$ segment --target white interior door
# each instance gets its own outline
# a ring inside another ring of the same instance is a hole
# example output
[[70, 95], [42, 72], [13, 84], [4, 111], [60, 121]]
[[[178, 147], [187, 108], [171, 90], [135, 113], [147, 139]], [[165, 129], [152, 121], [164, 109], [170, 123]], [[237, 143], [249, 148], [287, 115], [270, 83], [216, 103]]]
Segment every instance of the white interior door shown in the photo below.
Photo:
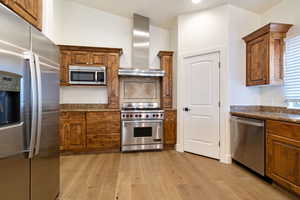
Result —
[[184, 60], [184, 103], [185, 107], [184, 118], [184, 151], [193, 153], [217, 159], [219, 159], [219, 150], [220, 148], [219, 143], [220, 139], [219, 132], [219, 81], [219, 61], [220, 63], [219, 52], [186, 58]]

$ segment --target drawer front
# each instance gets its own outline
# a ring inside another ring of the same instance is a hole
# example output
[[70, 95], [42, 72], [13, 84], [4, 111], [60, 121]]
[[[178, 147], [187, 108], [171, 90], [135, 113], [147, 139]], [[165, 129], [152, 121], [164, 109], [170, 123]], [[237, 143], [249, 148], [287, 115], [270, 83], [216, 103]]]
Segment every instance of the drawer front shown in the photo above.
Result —
[[120, 133], [120, 113], [118, 112], [91, 112], [87, 113], [87, 134], [90, 135], [112, 135], [116, 133], [119, 135]]
[[68, 112], [60, 112], [60, 119], [63, 120], [68, 120], [69, 119], [69, 115]]
[[88, 135], [87, 138], [87, 148], [92, 149], [106, 150], [113, 149], [119, 149], [120, 147], [120, 136], [118, 135]]
[[284, 122], [278, 121], [268, 120], [266, 124], [266, 126], [268, 134], [272, 134], [283, 137], [291, 139], [298, 141], [300, 141], [300, 125], [293, 123]]

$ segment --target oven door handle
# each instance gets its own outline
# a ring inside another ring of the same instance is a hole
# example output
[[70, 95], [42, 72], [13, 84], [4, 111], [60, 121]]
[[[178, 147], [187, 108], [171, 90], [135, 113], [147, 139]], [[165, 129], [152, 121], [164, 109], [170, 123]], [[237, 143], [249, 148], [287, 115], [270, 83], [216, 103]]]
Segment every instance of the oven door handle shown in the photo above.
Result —
[[163, 120], [132, 120], [130, 121], [123, 121], [123, 123], [131, 124], [135, 123], [133, 124], [140, 123], [163, 123]]

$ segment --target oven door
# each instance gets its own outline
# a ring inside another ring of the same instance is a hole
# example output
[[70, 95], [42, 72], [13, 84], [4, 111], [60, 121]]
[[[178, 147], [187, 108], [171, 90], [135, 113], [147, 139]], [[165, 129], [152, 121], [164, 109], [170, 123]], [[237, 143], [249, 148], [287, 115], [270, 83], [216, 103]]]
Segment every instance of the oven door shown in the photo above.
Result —
[[154, 144], [158, 144], [163, 143], [163, 121], [161, 120], [150, 120], [146, 121], [123, 121], [122, 124], [122, 145], [137, 145]]
[[86, 71], [70, 70], [69, 73], [69, 83], [72, 84], [94, 84], [100, 84], [98, 83], [97, 83], [96, 72], [94, 71]]

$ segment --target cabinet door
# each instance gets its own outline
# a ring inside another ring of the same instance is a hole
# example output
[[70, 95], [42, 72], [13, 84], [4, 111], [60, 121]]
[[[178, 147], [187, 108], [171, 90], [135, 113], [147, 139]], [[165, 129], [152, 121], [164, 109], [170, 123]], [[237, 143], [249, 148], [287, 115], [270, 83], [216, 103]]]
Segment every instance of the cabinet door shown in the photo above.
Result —
[[91, 52], [90, 60], [90, 64], [96, 65], [100, 65], [107, 66], [107, 58], [106, 54], [102, 53], [93, 52], [92, 54]]
[[272, 133], [267, 133], [267, 175], [276, 182], [280, 184], [290, 190], [300, 195], [300, 142], [275, 135], [272, 135]]
[[42, 0], [7, 0], [7, 5], [14, 11], [30, 23], [36, 27], [41, 30], [41, 18]]
[[72, 65], [83, 65], [90, 64], [90, 52], [84, 51], [72, 51], [72, 59], [71, 61]]
[[248, 43], [247, 46], [247, 86], [261, 85], [268, 84], [269, 82], [269, 34], [260, 37]]
[[86, 146], [86, 126], [85, 113], [83, 112], [68, 112], [68, 117], [69, 115], [68, 122], [68, 132], [65, 132], [65, 140], [66, 150], [84, 150]]
[[61, 51], [60, 64], [60, 85], [63, 86], [69, 85], [69, 66], [71, 63], [71, 52], [69, 51]]
[[164, 129], [164, 143], [167, 145], [175, 145], [176, 143], [176, 133], [177, 125], [176, 111], [167, 111], [165, 112]]
[[172, 61], [173, 57], [171, 56], [162, 56], [161, 59], [161, 63], [162, 71], [163, 69], [165, 71], [165, 75], [162, 79], [162, 106], [165, 108], [172, 108], [172, 70]]
[[66, 138], [65, 142], [67, 147], [67, 150], [78, 150], [85, 149], [86, 145], [86, 129], [85, 122], [83, 121], [75, 121], [71, 120], [68, 124], [69, 128], [67, 129], [69, 130], [66, 134], [65, 138]]

